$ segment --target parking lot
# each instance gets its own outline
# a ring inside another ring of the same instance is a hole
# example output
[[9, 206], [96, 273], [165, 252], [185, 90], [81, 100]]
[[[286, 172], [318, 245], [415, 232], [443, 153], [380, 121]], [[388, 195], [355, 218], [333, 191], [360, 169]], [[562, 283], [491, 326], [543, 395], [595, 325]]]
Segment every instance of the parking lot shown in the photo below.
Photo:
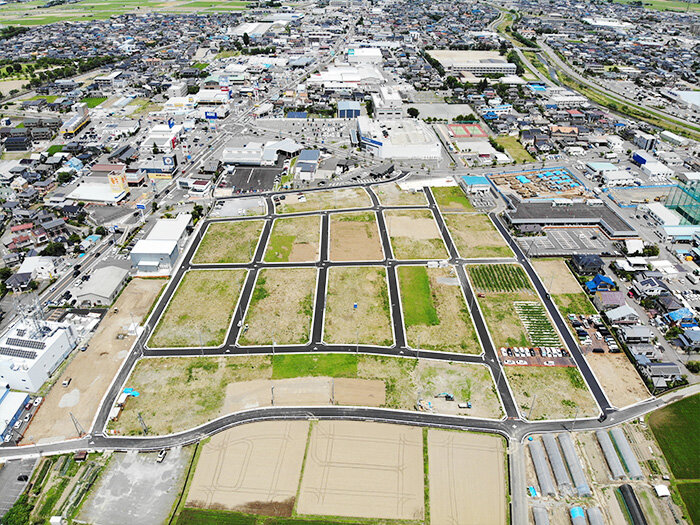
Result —
[[520, 347], [501, 347], [499, 356], [503, 364], [507, 366], [530, 366], [571, 367], [576, 365], [565, 348], [553, 347], [530, 348]]
[[571, 314], [567, 317], [578, 337], [580, 347], [584, 352], [591, 351], [599, 353], [610, 352], [619, 354], [620, 350], [608, 328], [602, 322], [600, 316], [596, 315], [591, 316], [575, 315]]
[[223, 176], [218, 186], [220, 188], [229, 188], [235, 193], [242, 193], [263, 192], [273, 190], [276, 180], [280, 175], [282, 171], [282, 167], [269, 167], [265, 168], [259, 167], [236, 167], [232, 173], [228, 173]]
[[27, 460], [16, 460], [5, 463], [0, 470], [0, 518], [4, 515], [14, 503], [27, 485], [28, 479], [24, 481], [19, 481], [18, 477], [25, 475], [29, 478], [36, 465], [37, 459], [29, 459]]
[[612, 242], [597, 228], [547, 228], [542, 236], [516, 238], [523, 250], [530, 256], [542, 256], [565, 255], [576, 253], [592, 253], [596, 254], [605, 253], [615, 254], [619, 252]]
[[8, 445], [15, 445], [21, 441], [30, 421], [31, 421], [43, 400], [42, 396], [35, 398], [30, 398], [30, 400], [24, 408], [20, 417], [14, 425], [12, 429], [6, 437], [1, 445], [7, 444]]

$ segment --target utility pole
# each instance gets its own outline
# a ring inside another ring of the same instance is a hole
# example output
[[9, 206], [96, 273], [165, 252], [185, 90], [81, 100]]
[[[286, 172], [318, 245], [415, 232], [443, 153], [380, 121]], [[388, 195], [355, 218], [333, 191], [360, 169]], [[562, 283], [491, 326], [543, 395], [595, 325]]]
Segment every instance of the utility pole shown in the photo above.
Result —
[[529, 420], [531, 419], [531, 415], [534, 408], [537, 397], [537, 394], [535, 394], [533, 398], [533, 401], [529, 410], [528, 413], [527, 419]]
[[137, 418], [142, 428], [145, 435], [149, 434], [148, 433], [148, 428], [145, 423], [140, 412], [137, 413]]
[[77, 419], [72, 412], [69, 412], [70, 417], [78, 435], [78, 437], [81, 437], [86, 434], [86, 433], [83, 428], [80, 424]]
[[574, 430], [575, 425], [578, 413], [578, 406], [576, 406], [576, 409], [572, 424], [571, 428], [571, 432], [575, 431]]

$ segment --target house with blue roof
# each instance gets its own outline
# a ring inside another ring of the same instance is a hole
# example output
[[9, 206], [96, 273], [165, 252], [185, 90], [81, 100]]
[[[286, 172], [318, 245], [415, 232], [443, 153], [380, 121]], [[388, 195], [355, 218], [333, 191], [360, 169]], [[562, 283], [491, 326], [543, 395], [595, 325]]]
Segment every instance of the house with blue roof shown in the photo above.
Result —
[[585, 285], [589, 293], [593, 294], [597, 292], [606, 291], [613, 291], [616, 287], [615, 282], [610, 278], [604, 275], [600, 274], [596, 274], [591, 280], [585, 283]]
[[663, 317], [664, 321], [671, 325], [680, 326], [684, 328], [689, 328], [697, 325], [694, 314], [687, 306], [667, 313]]

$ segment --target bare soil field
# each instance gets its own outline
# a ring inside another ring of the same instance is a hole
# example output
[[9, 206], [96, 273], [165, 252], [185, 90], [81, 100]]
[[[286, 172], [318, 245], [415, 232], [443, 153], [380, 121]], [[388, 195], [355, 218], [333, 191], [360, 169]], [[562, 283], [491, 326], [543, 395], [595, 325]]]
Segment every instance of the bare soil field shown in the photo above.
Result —
[[506, 521], [505, 453], [503, 439], [499, 437], [466, 432], [458, 432], [428, 429], [428, 462], [430, 493], [430, 523], [446, 524], [451, 523], [470, 523], [503, 525]]
[[287, 194], [285, 200], [279, 202], [277, 206], [277, 213], [294, 213], [311, 211], [371, 207], [371, 201], [366, 191], [361, 188], [348, 188], [344, 189], [309, 192], [294, 194]]
[[394, 256], [397, 259], [443, 259], [448, 257], [447, 251], [439, 231], [432, 212], [428, 210], [385, 210], [384, 214]]
[[424, 519], [423, 448], [421, 428], [365, 422], [333, 421], [319, 421], [312, 429], [297, 505], [297, 514], [396, 519]]
[[251, 297], [244, 321], [248, 327], [239, 337], [239, 344], [246, 346], [276, 344], [281, 345], [305, 343], [309, 340], [316, 288], [317, 268], [265, 268], [259, 272], [253, 293]]
[[581, 293], [581, 287], [574, 277], [563, 259], [556, 258], [550, 259], [532, 258], [532, 264], [546, 287], [551, 294], [564, 294]]
[[537, 296], [532, 292], [521, 290], [521, 291], [505, 293], [485, 292], [483, 297], [478, 298], [481, 309], [495, 347], [505, 347], [520, 346], [529, 347], [530, 343], [527, 332], [514, 307], [514, 301], [538, 301]]
[[487, 215], [472, 213], [445, 213], [443, 217], [453, 241], [461, 257], [466, 258], [483, 258], [510, 257], [514, 255]]
[[585, 358], [601, 385], [611, 403], [619, 409], [651, 397], [644, 383], [632, 364], [624, 353], [614, 354], [608, 352], [604, 353], [595, 353], [591, 352], [586, 354]]
[[240, 269], [228, 270], [191, 270], [187, 271], [162, 315], [149, 342], [150, 347], [174, 347], [219, 346], [224, 342], [240, 293], [247, 271]]
[[375, 261], [384, 259], [375, 212], [354, 212], [352, 213], [334, 213], [330, 215], [330, 259], [334, 261]]
[[320, 256], [320, 235], [321, 215], [315, 216], [306, 216], [275, 219], [264, 258], [265, 262], [310, 262], [317, 261]]
[[209, 264], [244, 263], [252, 261], [264, 224], [264, 220], [243, 220], [241, 221], [229, 221], [212, 223], [208, 226], [192, 260], [192, 264]]
[[514, 396], [523, 417], [532, 421], [548, 419], [570, 419], [576, 417], [594, 417], [598, 415], [599, 410], [585, 383], [577, 367], [569, 367], [505, 366], [504, 371]]
[[394, 182], [389, 184], [383, 184], [372, 186], [372, 189], [379, 199], [381, 204], [387, 206], [399, 206], [422, 205], [428, 205], [427, 199], [423, 191], [404, 191]]
[[[421, 360], [411, 375], [414, 386], [412, 394], [414, 402], [418, 397], [422, 399], [421, 406], [423, 410], [446, 414], [467, 415], [475, 417], [490, 418], [496, 419], [502, 417], [503, 413], [500, 400], [495, 390], [493, 379], [488, 368], [482, 365], [457, 363], [427, 360]], [[455, 397], [455, 401], [448, 401], [434, 396], [445, 392], [450, 393]], [[472, 402], [472, 409], [459, 409], [458, 404], [465, 402]]]
[[[129, 283], [99, 325], [89, 344], [86, 352], [77, 352], [47, 395], [25, 433], [25, 441], [44, 442], [57, 441], [77, 437], [75, 429], [70, 417], [71, 411], [83, 428], [88, 428], [91, 424], [104, 394], [136, 339], [135, 335], [128, 335], [128, 329], [132, 322], [141, 322], [149, 311], [151, 306], [166, 283], [165, 279], [144, 279], [136, 278]], [[64, 388], [60, 385], [65, 377], [73, 378], [69, 388]], [[124, 334], [123, 339], [117, 339], [117, 334]]]
[[227, 384], [223, 412], [227, 414], [259, 407], [272, 405], [273, 397], [275, 406], [321, 406], [335, 404], [339, 405], [370, 406], [379, 407], [385, 404], [385, 381], [351, 378], [302, 377], [296, 378], [271, 380], [263, 379]]
[[359, 343], [387, 346], [393, 345], [393, 336], [385, 268], [365, 267], [333, 267], [328, 270], [327, 294], [323, 340], [331, 344], [350, 344], [359, 341]]
[[276, 421], [258, 423], [238, 426], [215, 435], [203, 446], [189, 491], [186, 505], [191, 507], [232, 510], [249, 513], [256, 513], [274, 516], [292, 516], [307, 440], [309, 423], [305, 421]]
[[[407, 341], [411, 347], [443, 351], [478, 354], [482, 352], [455, 270], [451, 267], [447, 268], [419, 268], [408, 266], [399, 266], [398, 275]], [[427, 273], [427, 282], [422, 278]]]
[[141, 435], [142, 430], [136, 416], [140, 412], [151, 434], [157, 435], [173, 433], [195, 427], [225, 414], [224, 407], [227, 386], [231, 383], [271, 378], [270, 356], [216, 357], [146, 358], [139, 361], [126, 382], [126, 386], [133, 388], [140, 393], [140, 397], [130, 397], [118, 421], [108, 424], [109, 429], [125, 435]]

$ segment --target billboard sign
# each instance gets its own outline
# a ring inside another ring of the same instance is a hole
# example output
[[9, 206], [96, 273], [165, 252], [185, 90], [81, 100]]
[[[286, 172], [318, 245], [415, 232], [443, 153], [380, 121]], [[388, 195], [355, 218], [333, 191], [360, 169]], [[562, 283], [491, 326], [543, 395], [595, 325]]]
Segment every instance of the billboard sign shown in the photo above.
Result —
[[216, 112], [212, 112], [209, 111], [205, 112], [205, 118], [208, 119], [218, 119], [218, 115]]

